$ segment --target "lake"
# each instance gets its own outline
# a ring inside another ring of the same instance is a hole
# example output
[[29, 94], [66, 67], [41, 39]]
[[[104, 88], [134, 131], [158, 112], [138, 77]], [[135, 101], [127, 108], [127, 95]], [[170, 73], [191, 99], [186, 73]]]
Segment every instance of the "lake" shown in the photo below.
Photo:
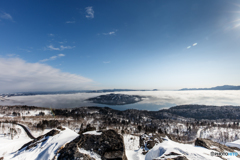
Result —
[[17, 96], [9, 97], [4, 101], [0, 101], [0, 105], [28, 105], [41, 107], [62, 108], [73, 108], [87, 106], [95, 106], [104, 107], [106, 106], [111, 108], [120, 110], [133, 109], [145, 110], [154, 111], [175, 106], [177, 105], [190, 104], [217, 105], [215, 106], [231, 105], [240, 106], [240, 91], [128, 91], [124, 92], [113, 92], [116, 94], [124, 94], [145, 96], [149, 97], [140, 102], [132, 104], [124, 105], [114, 105], [95, 104], [84, 100], [86, 99], [106, 94], [110, 94], [110, 92], [106, 93], [87, 93], [65, 94], [42, 95], [28, 96]]

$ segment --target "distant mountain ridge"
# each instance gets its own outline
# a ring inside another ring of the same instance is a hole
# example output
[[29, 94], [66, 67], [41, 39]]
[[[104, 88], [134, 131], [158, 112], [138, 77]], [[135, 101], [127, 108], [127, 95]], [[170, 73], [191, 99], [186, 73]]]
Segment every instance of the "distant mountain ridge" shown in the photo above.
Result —
[[133, 91], [157, 91], [157, 89], [151, 90], [144, 90], [128, 89], [104, 89], [100, 90], [77, 90], [61, 91], [52, 91], [46, 92], [48, 91], [30, 92], [24, 92], [8, 93], [0, 93], [0, 96], [5, 97], [5, 96], [9, 97], [14, 96], [23, 96], [36, 95], [40, 95], [57, 94], [67, 94], [84, 93], [97, 93], [112, 92], [116, 92]]
[[180, 89], [180, 91], [185, 90], [240, 90], [240, 86], [225, 85], [221, 86], [218, 86], [210, 88], [186, 88]]

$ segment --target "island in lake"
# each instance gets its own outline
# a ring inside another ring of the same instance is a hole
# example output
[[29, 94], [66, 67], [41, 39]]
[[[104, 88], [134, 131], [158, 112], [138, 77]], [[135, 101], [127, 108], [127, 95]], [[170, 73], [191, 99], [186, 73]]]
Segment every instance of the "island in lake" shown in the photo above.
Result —
[[136, 103], [141, 101], [146, 97], [135, 95], [118, 94], [114, 94], [112, 93], [110, 94], [104, 95], [100, 95], [100, 96], [87, 99], [87, 101], [90, 101], [94, 103], [104, 104], [111, 105], [122, 105]]

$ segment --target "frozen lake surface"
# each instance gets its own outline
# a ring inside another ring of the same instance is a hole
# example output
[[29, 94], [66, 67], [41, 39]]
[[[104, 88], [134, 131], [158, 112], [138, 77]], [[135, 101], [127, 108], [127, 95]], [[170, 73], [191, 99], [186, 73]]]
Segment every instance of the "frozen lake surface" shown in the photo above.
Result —
[[114, 105], [96, 104], [84, 100], [86, 99], [98, 96], [100, 95], [109, 94], [109, 92], [105, 93], [88, 93], [66, 94], [43, 95], [27, 96], [23, 96], [7, 97], [8, 100], [0, 101], [0, 105], [27, 105], [43, 107], [60, 108], [73, 108], [87, 106], [97, 106], [102, 107], [106, 106], [111, 108], [120, 110], [131, 109], [135, 109], [155, 111], [160, 109], [172, 107], [177, 105], [190, 104], [217, 105], [215, 106], [231, 105], [240, 106], [240, 91], [132, 91], [124, 92], [112, 92], [118, 94], [124, 94], [145, 96], [149, 96], [149, 97], [140, 102], [132, 104], [124, 105], [118, 105], [112, 106]]

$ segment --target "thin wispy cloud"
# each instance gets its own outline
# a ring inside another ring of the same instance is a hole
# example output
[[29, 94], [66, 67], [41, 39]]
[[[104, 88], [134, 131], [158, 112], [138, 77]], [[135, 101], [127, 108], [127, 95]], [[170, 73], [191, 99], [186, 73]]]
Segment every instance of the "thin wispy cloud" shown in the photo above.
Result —
[[66, 41], [61, 41], [57, 43], [63, 44], [68, 42], [65, 40]]
[[66, 21], [66, 23], [71, 23], [69, 24], [74, 23], [75, 23], [75, 21]]
[[105, 61], [102, 63], [106, 64], [110, 63], [110, 61]]
[[60, 48], [56, 48], [52, 45], [47, 46], [48, 49], [53, 50], [60, 50]]
[[192, 45], [187, 47], [187, 49], [190, 49], [193, 45], [193, 47], [197, 45], [199, 43], [196, 43], [192, 44]]
[[65, 46], [61, 45], [60, 48], [60, 50], [68, 49], [72, 49], [76, 47], [74, 46]]
[[2, 93], [13, 92], [36, 91], [46, 91], [69, 90], [75, 90], [86, 89], [86, 86], [90, 87], [93, 81], [93, 80], [84, 77], [79, 75], [68, 73], [52, 67], [48, 65], [39, 63], [29, 63], [19, 58], [0, 58], [0, 84]]
[[101, 34], [105, 35], [116, 35], [116, 32], [119, 30], [115, 30], [110, 32], [104, 33]]
[[19, 50], [27, 52], [31, 52], [31, 50], [27, 49], [25, 49], [19, 48]]
[[115, 35], [115, 32], [113, 30], [112, 32], [104, 33], [102, 34], [105, 35]]
[[20, 55], [14, 54], [8, 54], [5, 56], [10, 57], [18, 57]]
[[12, 16], [9, 14], [5, 12], [1, 12], [0, 15], [0, 19], [13, 20]]
[[94, 18], [94, 11], [92, 6], [87, 7], [85, 8], [86, 10], [86, 14], [87, 12], [86, 18], [90, 18], [90, 19]]
[[60, 47], [54, 47], [53, 45], [49, 45], [48, 47], [47, 45], [47, 49], [51, 50], [60, 51], [67, 49], [72, 49], [76, 47], [74, 46], [65, 46], [61, 45]]
[[63, 54], [58, 54], [58, 55], [50, 57], [51, 58], [41, 60], [38, 62], [44, 62], [54, 60], [58, 58], [66, 56]]
[[50, 37], [54, 37], [55, 35], [51, 33], [47, 35]]
[[198, 44], [196, 43], [195, 43], [191, 46], [196, 46]]

